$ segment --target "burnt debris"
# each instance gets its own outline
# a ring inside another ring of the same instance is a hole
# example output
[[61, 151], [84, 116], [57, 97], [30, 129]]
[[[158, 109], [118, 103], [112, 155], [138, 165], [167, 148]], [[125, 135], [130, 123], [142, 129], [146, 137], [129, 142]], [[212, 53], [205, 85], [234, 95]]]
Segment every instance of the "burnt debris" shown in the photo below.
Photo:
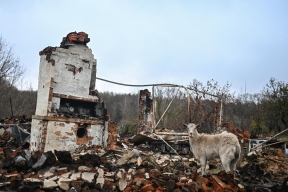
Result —
[[[16, 139], [10, 136], [0, 137], [6, 141], [1, 143], [14, 143], [15, 146], [4, 144], [0, 146], [0, 162], [2, 168], [0, 172], [0, 190], [7, 191], [52, 191], [56, 190], [61, 191], [127, 191], [157, 191], [161, 192], [168, 191], [265, 191], [285, 191], [287, 188], [287, 181], [288, 159], [280, 148], [266, 148], [261, 151], [256, 151], [243, 157], [238, 172], [235, 176], [229, 175], [224, 172], [219, 159], [212, 160], [207, 164], [208, 176], [206, 177], [201, 176], [200, 163], [193, 158], [188, 154], [179, 155], [157, 152], [153, 152], [150, 148], [143, 145], [134, 145], [125, 138], [120, 138], [119, 142], [124, 142], [122, 148], [114, 146], [114, 149], [104, 149], [99, 146], [83, 146], [76, 149], [74, 152], [62, 150], [62, 151], [33, 152], [18, 146]], [[0, 136], [4, 135], [9, 126], [6, 126], [4, 131]]]

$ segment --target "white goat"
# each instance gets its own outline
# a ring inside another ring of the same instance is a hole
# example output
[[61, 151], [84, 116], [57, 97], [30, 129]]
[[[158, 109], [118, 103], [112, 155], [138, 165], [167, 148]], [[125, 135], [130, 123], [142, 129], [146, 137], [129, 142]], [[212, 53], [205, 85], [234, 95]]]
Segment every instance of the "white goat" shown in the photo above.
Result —
[[202, 175], [206, 175], [206, 165], [207, 161], [215, 158], [220, 157], [222, 164], [224, 168], [227, 173], [229, 172], [233, 174], [236, 169], [236, 164], [240, 156], [241, 148], [238, 139], [234, 134], [230, 133], [225, 133], [213, 135], [201, 134], [198, 133], [197, 128], [200, 126], [192, 123], [187, 124], [189, 125], [185, 125], [188, 129], [190, 148], [196, 159], [200, 160]]

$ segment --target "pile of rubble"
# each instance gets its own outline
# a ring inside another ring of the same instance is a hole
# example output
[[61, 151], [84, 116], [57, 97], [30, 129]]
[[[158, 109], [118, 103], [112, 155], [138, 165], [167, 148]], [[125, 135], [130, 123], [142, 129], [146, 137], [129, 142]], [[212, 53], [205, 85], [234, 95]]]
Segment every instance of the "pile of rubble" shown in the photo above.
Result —
[[0, 125], [4, 125], [2, 126], [9, 124], [18, 124], [29, 123], [31, 122], [31, 118], [26, 118], [26, 116], [24, 115], [22, 116], [14, 116], [10, 118], [4, 118], [0, 119]]
[[245, 191], [277, 191], [286, 190], [286, 184], [283, 180], [287, 180], [288, 158], [279, 150], [273, 150], [254, 153], [244, 158], [238, 173], [235, 177], [226, 173], [222, 169], [220, 160], [216, 160], [210, 161], [207, 165], [209, 175], [206, 177], [200, 176], [200, 164], [193, 158], [189, 155], [184, 155], [180, 156], [171, 154], [162, 154], [159, 152], [152, 152], [150, 144], [143, 144], [136, 146], [128, 142], [128, 138], [124, 138], [116, 146], [110, 146], [105, 150], [98, 146], [83, 147], [83, 146], [72, 152], [68, 151], [49, 151], [44, 153], [34, 152], [30, 152], [24, 140], [16, 140], [11, 127], [2, 125], [0, 139], [0, 161], [1, 165], [0, 180], [0, 191], [7, 191], [101, 191], [139, 191], [143, 192], [154, 191], [160, 192], [165, 191]]
[[271, 148], [260, 151], [248, 153], [244, 159], [241, 164], [241, 169], [238, 171], [241, 176], [242, 183], [246, 183], [248, 191], [254, 189], [260, 189], [264, 190], [265, 189], [269, 189], [272, 191], [280, 191], [280, 189], [283, 191], [288, 191], [288, 186], [286, 186], [288, 179], [288, 159], [283, 152], [283, 150]]

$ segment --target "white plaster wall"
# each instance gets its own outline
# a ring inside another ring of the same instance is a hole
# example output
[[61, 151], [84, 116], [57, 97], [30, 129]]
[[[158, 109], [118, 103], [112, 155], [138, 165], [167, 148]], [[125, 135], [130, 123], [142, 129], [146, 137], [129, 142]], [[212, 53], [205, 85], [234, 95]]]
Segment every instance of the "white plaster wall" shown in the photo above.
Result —
[[103, 142], [106, 143], [107, 143], [107, 138], [104, 137], [106, 132], [107, 132], [108, 135], [107, 129], [106, 131], [105, 128], [103, 125], [91, 125], [91, 129], [89, 131], [91, 132], [89, 133], [92, 137], [93, 135], [92, 144], [93, 145], [99, 145], [103, 146]]
[[[77, 124], [73, 123], [69, 123], [56, 121], [49, 121], [48, 123], [47, 130], [47, 134], [45, 146], [44, 151], [64, 150], [73, 151], [82, 145], [76, 145], [77, 135], [76, 137], [77, 131]], [[109, 133], [105, 133], [105, 130], [103, 125], [91, 125], [91, 127], [87, 129], [87, 136], [93, 138], [84, 145], [88, 146], [95, 145], [99, 145], [103, 146], [103, 135], [107, 134]], [[105, 145], [107, 145], [107, 139], [106, 139], [104, 143], [106, 143]]]
[[46, 55], [41, 55], [40, 60], [39, 71], [38, 84], [37, 103], [36, 111], [36, 115], [44, 116], [47, 115], [48, 104], [48, 100], [50, 87], [51, 77], [54, 77], [54, 65], [53, 67], [52, 63], [48, 63], [46, 59]]
[[30, 144], [30, 150], [32, 151], [36, 151], [40, 150], [40, 148], [42, 140], [42, 134], [44, 129], [46, 128], [45, 125], [42, 120], [34, 119], [32, 119], [31, 127], [32, 127], [31, 131]]
[[[73, 126], [75, 126], [75, 123], [67, 123], [55, 121], [48, 121], [46, 141], [44, 151], [65, 150], [73, 151], [76, 145], [76, 136], [73, 130]], [[68, 135], [71, 134], [73, 135]]]
[[[83, 45], [75, 45], [68, 48], [70, 49], [58, 48], [57, 47], [56, 51], [52, 52], [51, 58], [55, 60], [55, 67], [54, 88], [53, 92], [56, 93], [76, 96], [89, 97], [89, 89], [92, 69], [92, 65], [96, 65], [96, 61], [92, 52], [89, 48]], [[67, 65], [72, 65], [79, 69], [79, 68], [83, 68], [81, 72], [76, 72], [75, 74], [67, 69]]]

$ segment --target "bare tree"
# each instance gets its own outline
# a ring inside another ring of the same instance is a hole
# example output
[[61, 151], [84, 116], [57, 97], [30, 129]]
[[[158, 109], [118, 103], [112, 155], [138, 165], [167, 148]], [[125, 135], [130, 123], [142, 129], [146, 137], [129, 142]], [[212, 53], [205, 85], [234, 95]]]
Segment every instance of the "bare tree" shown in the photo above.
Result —
[[13, 52], [13, 47], [8, 45], [4, 39], [0, 35], [0, 82], [2, 83], [6, 82], [7, 83], [11, 86], [14, 86], [17, 82], [23, 75], [25, 71], [24, 67], [21, 65], [19, 59], [15, 57], [14, 53]]
[[279, 81], [274, 78], [271, 78], [269, 82], [266, 86], [262, 92], [263, 97], [262, 101], [262, 105], [264, 106], [266, 118], [266, 122], [270, 131], [275, 130], [279, 132], [288, 127], [288, 83], [283, 81]]
[[201, 131], [208, 132], [212, 132], [214, 128], [215, 124], [215, 119], [220, 118], [220, 114], [216, 117], [217, 114], [216, 107], [219, 103], [220, 106], [222, 101], [222, 108], [224, 112], [222, 115], [222, 123], [228, 120], [228, 115], [227, 114], [229, 103], [232, 103], [234, 100], [234, 92], [231, 93], [230, 90], [231, 84], [227, 82], [224, 86], [220, 86], [217, 81], [213, 80], [207, 81], [206, 85], [202, 83], [195, 79], [190, 83], [189, 87], [195, 91], [190, 92], [192, 96], [191, 109], [191, 120], [195, 123], [204, 125]]
[[0, 106], [1, 110], [0, 113], [0, 117], [7, 117], [15, 115], [14, 113], [13, 115], [13, 110], [12, 105], [16, 97], [21, 97], [15, 85], [16, 85], [23, 75], [25, 71], [24, 67], [21, 65], [19, 59], [15, 57], [13, 51], [13, 47], [8, 45], [4, 39], [0, 35]]
[[263, 99], [263, 95], [258, 93], [259, 94], [253, 94], [251, 99], [252, 103], [250, 109], [252, 112], [251, 119], [251, 123], [253, 128], [256, 129], [257, 134], [259, 135], [261, 130], [264, 128], [265, 124], [265, 111], [264, 107], [261, 102]]

